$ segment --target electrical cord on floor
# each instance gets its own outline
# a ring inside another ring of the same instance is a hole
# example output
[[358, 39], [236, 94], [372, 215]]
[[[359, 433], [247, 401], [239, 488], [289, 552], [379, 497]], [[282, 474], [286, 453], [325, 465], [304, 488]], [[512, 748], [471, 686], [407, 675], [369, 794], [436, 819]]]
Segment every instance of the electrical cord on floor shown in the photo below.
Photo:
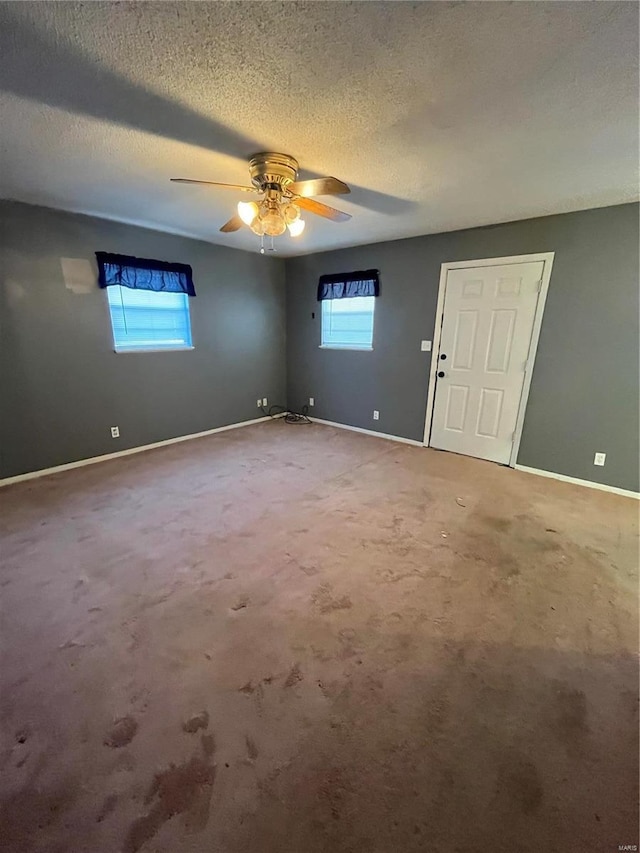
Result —
[[303, 406], [301, 412], [296, 412], [279, 405], [272, 405], [267, 409], [260, 407], [264, 415], [273, 418], [278, 418], [284, 415], [284, 421], [288, 424], [311, 424], [312, 422], [308, 416], [308, 405]]

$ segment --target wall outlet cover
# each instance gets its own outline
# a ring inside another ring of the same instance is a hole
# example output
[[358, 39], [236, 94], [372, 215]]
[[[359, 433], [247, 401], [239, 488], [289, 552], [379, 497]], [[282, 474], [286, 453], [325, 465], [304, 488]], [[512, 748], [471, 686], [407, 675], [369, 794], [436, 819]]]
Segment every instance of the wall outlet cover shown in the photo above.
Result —
[[379, 412], [378, 410], [374, 410], [373, 413], [373, 420], [379, 420]]
[[111, 429], [111, 437], [114, 438], [118, 438], [120, 435], [118, 426], [112, 426]]
[[262, 399], [258, 399], [257, 402], [257, 406], [258, 408], [262, 407]]
[[594, 465], [599, 466], [605, 466], [606, 454], [607, 453], [597, 452], [596, 451], [594, 459]]
[[268, 399], [266, 397], [262, 399], [262, 405], [263, 407], [267, 407], [268, 403]]
[[422, 340], [421, 343], [421, 351], [431, 351], [432, 346], [432, 342], [429, 340]]
[[310, 397], [309, 400], [309, 406], [313, 407], [315, 405], [314, 398], [315, 397]]

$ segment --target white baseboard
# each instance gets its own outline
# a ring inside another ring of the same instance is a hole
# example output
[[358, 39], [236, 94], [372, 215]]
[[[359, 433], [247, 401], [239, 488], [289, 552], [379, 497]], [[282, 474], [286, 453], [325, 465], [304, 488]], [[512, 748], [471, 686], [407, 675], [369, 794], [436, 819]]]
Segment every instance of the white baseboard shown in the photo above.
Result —
[[[194, 439], [208, 436], [222, 432], [268, 421], [277, 418], [285, 417], [286, 412], [273, 416], [267, 416], [227, 425], [196, 433], [177, 437], [149, 444], [72, 462], [48, 468], [0, 479], [0, 487], [110, 460], [151, 450]], [[636, 499], [640, 499], [640, 493], [590, 481], [516, 464], [515, 469], [519, 471]], [[319, 424], [334, 427], [414, 446], [423, 447], [423, 443], [419, 441], [309, 416], [310, 421]]]
[[419, 441], [366, 429], [330, 421], [308, 416], [311, 421], [320, 424], [340, 428], [368, 435], [375, 437], [394, 441], [420, 447], [423, 447], [423, 443]]
[[[197, 433], [177, 437], [149, 444], [72, 462], [48, 468], [0, 479], [0, 487], [65, 471], [155, 449], [193, 439], [199, 438], [234, 429], [268, 421], [274, 419], [268, 416], [236, 423], [215, 428]], [[283, 417], [280, 414], [273, 417]]]
[[532, 474], [590, 488], [640, 500], [640, 493], [582, 479], [576, 478], [543, 470], [520, 465], [516, 464], [514, 469]]

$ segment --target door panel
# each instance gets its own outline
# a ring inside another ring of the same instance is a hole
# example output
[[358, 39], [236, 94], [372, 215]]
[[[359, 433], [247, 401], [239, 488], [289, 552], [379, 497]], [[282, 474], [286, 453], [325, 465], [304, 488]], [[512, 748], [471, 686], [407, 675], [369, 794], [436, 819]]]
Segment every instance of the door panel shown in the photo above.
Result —
[[469, 370], [472, 366], [473, 357], [475, 346], [478, 317], [478, 311], [467, 311], [463, 310], [458, 312], [457, 316], [453, 347], [453, 367], [459, 370]]
[[517, 311], [500, 309], [492, 311], [486, 362], [485, 367], [486, 372], [497, 373], [505, 373], [508, 369], [512, 346], [513, 332], [517, 315]]
[[544, 264], [536, 262], [450, 270], [447, 275], [441, 338], [436, 369], [445, 375], [437, 379], [430, 445], [436, 447], [507, 464], [510, 457]]
[[504, 394], [503, 390], [482, 388], [480, 392], [480, 398], [478, 420], [476, 431], [476, 435], [492, 438], [496, 438], [498, 434], [501, 413]]
[[462, 431], [466, 419], [468, 395], [469, 390], [468, 387], [457, 385], [450, 385], [448, 391], [448, 396], [445, 422], [447, 430]]

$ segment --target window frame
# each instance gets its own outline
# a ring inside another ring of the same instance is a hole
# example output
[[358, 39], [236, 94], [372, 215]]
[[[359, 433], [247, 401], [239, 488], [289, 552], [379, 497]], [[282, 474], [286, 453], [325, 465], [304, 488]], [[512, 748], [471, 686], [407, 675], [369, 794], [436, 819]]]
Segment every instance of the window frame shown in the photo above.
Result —
[[[189, 337], [190, 343], [187, 345], [165, 346], [134, 347], [126, 347], [118, 346], [109, 296], [109, 290], [113, 288], [120, 288], [120, 293], [126, 287], [123, 285], [110, 285], [104, 288], [105, 294], [105, 301], [111, 329], [112, 347], [114, 353], [118, 355], [134, 354], [155, 353], [166, 352], [164, 353], [193, 351], [195, 348], [191, 323], [191, 319], [189, 298], [188, 294], [171, 291], [157, 291], [145, 290], [144, 293], [153, 293], [159, 296], [163, 295], [182, 296], [185, 302], [188, 324]], [[127, 288], [134, 291], [137, 289]]]
[[354, 297], [344, 297], [350, 301], [354, 299], [372, 299], [371, 320], [371, 345], [366, 346], [347, 344], [323, 343], [323, 329], [325, 306], [326, 303], [339, 302], [343, 300], [322, 300], [320, 314], [320, 341], [319, 348], [329, 350], [343, 350], [359, 352], [372, 352], [374, 348], [375, 322], [376, 308], [376, 299], [379, 297], [371, 296], [358, 296]]

